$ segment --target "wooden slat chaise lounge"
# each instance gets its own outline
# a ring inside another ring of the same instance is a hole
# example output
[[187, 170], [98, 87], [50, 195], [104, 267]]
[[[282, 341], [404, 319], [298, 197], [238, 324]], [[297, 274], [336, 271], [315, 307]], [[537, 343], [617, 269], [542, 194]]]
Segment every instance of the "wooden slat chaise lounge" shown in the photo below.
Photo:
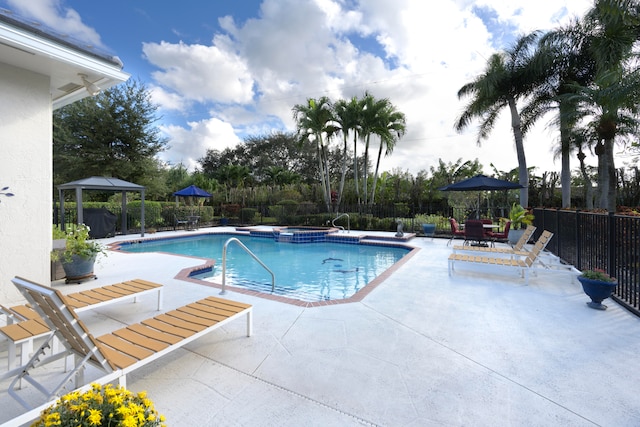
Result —
[[[67, 351], [47, 357], [43, 357], [51, 337], [37, 350], [27, 364], [22, 367], [9, 386], [9, 394], [26, 408], [30, 408], [29, 404], [17, 394], [16, 384], [23, 379], [45, 395], [47, 401], [52, 400], [68, 382], [75, 378], [75, 387], [84, 385], [84, 370], [86, 363], [96, 367], [105, 375], [93, 382], [105, 383], [116, 381], [122, 386], [126, 388], [126, 375], [131, 372], [165, 355], [242, 316], [246, 316], [247, 337], [252, 333], [252, 305], [214, 297], [208, 297], [141, 322], [95, 338], [65, 300], [64, 296], [57, 290], [16, 276], [12, 281], [31, 305], [40, 315]], [[35, 368], [67, 356], [74, 355], [74, 365], [64, 376], [58, 384], [46, 387], [30, 374]]]
[[[7, 316], [7, 325], [0, 327], [0, 335], [8, 338], [8, 354], [7, 371], [12, 371], [17, 355], [17, 349], [20, 348], [20, 365], [24, 365], [33, 352], [33, 340], [47, 336], [51, 331], [33, 308], [27, 304], [8, 307], [0, 306], [0, 311]], [[115, 284], [73, 293], [65, 295], [66, 304], [73, 308], [76, 313], [116, 303], [133, 298], [134, 303], [142, 295], [157, 293], [157, 310], [161, 310], [163, 303], [163, 285], [141, 279], [135, 279]]]
[[539, 255], [545, 248], [554, 234], [545, 230], [535, 243], [531, 251], [524, 257], [506, 257], [472, 254], [454, 253], [449, 256], [448, 261], [448, 271], [450, 276], [453, 272], [455, 263], [483, 265], [487, 266], [496, 267], [496, 271], [505, 268], [515, 269], [520, 271], [521, 275], [525, 280], [525, 284], [528, 284], [528, 279], [529, 273], [534, 267]]

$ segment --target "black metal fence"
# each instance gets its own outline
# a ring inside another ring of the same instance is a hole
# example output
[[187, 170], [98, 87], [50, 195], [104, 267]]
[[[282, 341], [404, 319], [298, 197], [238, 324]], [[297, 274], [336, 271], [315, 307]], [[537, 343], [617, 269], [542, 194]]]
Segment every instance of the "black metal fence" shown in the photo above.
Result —
[[601, 269], [617, 279], [618, 283], [613, 298], [635, 314], [640, 316], [640, 217], [622, 215], [551, 209], [534, 209], [536, 232], [536, 238], [544, 229], [555, 233], [547, 249], [580, 270]]

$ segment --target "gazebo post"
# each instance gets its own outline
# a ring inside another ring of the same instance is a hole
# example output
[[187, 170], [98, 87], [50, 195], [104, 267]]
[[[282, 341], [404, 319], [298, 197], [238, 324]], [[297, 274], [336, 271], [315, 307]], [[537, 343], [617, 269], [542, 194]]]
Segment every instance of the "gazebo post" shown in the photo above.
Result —
[[123, 235], [127, 235], [127, 225], [126, 204], [127, 206], [126, 197], [126, 191], [123, 190], [121, 194], [121, 224], [122, 229], [121, 230]]
[[141, 237], [144, 237], [145, 229], [145, 191], [143, 188], [141, 191]]
[[66, 231], [64, 209], [64, 199], [63, 195], [64, 191], [60, 189], [58, 189], [59, 194], [60, 208], [59, 206], [60, 214], [59, 219], [60, 223], [59, 225], [61, 230]]
[[76, 193], [77, 215], [77, 220], [76, 222], [78, 225], [83, 224], [84, 220], [83, 216], [82, 195], [82, 188], [80, 187], [76, 187]]

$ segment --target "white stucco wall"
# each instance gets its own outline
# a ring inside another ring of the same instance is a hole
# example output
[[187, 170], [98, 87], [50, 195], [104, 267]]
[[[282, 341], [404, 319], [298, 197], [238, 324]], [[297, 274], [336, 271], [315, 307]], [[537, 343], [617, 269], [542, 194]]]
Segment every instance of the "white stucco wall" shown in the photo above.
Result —
[[0, 303], [9, 304], [23, 300], [10, 280], [17, 275], [44, 284], [50, 284], [50, 262], [52, 215], [52, 116], [49, 77], [12, 67], [0, 62], [0, 188], [8, 186], [15, 196], [8, 198], [0, 195]]

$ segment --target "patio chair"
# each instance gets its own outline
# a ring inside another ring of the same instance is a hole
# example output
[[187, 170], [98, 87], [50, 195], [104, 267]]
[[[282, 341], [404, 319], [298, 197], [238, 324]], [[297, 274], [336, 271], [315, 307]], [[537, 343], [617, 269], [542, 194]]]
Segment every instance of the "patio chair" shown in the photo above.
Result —
[[484, 255], [454, 253], [449, 256], [448, 261], [448, 271], [450, 276], [454, 270], [455, 263], [483, 265], [490, 266], [497, 271], [506, 268], [515, 269], [519, 271], [525, 280], [525, 284], [528, 284], [528, 280], [529, 272], [533, 269], [540, 254], [545, 248], [553, 236], [553, 233], [545, 230], [536, 242], [531, 251], [524, 257], [501, 257], [499, 256], [491, 257]]
[[454, 238], [459, 237], [463, 237], [464, 239], [465, 234], [464, 230], [460, 230], [459, 224], [458, 223], [455, 219], [455, 218], [450, 217], [449, 219], [451, 230], [451, 237], [448, 242], [447, 245], [449, 245]]
[[[103, 383], [117, 381], [122, 387], [126, 387], [126, 375], [131, 372], [193, 341], [243, 315], [247, 318], [247, 336], [251, 336], [252, 324], [252, 305], [214, 297], [208, 297], [141, 322], [98, 337], [93, 336], [59, 291], [16, 276], [12, 281], [18, 289], [54, 332], [39, 348], [25, 366], [18, 369], [8, 389], [9, 395], [29, 410], [30, 405], [16, 393], [16, 385], [23, 379], [45, 395], [47, 401], [52, 400], [68, 382], [75, 378], [75, 387], [84, 386], [84, 371], [87, 363], [97, 368], [105, 375], [93, 382]], [[46, 384], [35, 379], [35, 368], [72, 355], [75, 362], [59, 383], [53, 384], [49, 375], [43, 375]], [[67, 350], [56, 354], [47, 355], [45, 351], [54, 335]]]
[[190, 223], [189, 219], [183, 218], [179, 218], [174, 213], [174, 231], [175, 231], [181, 226], [183, 226], [185, 230], [189, 227]]
[[505, 224], [504, 228], [502, 232], [495, 232], [490, 230], [485, 233], [495, 242], [497, 242], [506, 243], [508, 240], [508, 236], [511, 224], [511, 220], [507, 220]]
[[526, 256], [530, 252], [526, 250], [526, 245], [536, 229], [536, 227], [530, 224], [525, 230], [523, 234], [513, 247], [484, 247], [461, 245], [457, 245], [453, 247], [453, 252], [460, 251], [464, 251], [481, 252], [493, 254], [498, 254], [519, 255]]
[[469, 220], [465, 222], [464, 233], [465, 238], [464, 245], [473, 245], [474, 243], [479, 246], [484, 245], [488, 241], [482, 221], [478, 220]]

